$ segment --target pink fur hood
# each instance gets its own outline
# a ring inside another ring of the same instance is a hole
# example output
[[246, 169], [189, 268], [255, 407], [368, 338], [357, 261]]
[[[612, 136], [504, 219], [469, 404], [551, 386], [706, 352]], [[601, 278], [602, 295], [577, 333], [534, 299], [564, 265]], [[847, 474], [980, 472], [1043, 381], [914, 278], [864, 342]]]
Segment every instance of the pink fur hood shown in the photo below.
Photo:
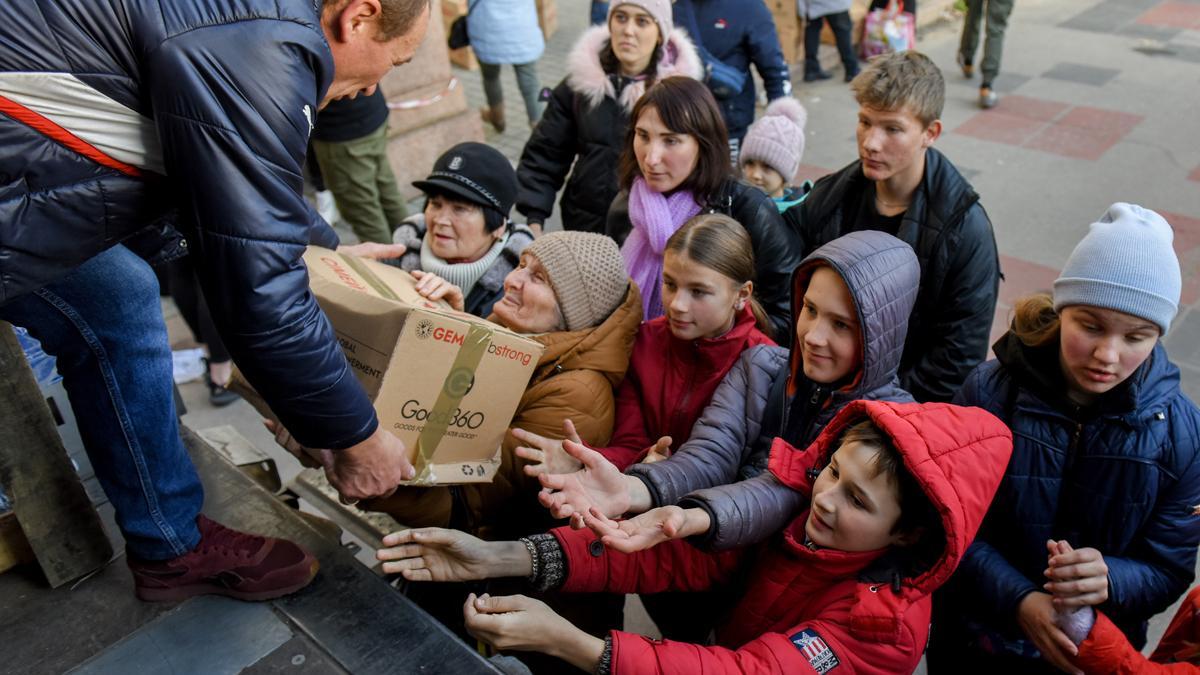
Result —
[[[596, 106], [606, 97], [617, 98], [613, 83], [601, 66], [599, 56], [610, 35], [607, 26], [595, 26], [587, 30], [580, 38], [568, 56], [567, 71], [567, 82], [571, 90], [585, 97], [591, 106]], [[676, 28], [670, 33], [663, 51], [663, 56], [657, 67], [657, 79], [680, 75], [699, 80], [703, 78], [704, 66], [695, 48], [683, 29]], [[639, 98], [645, 93], [646, 85], [644, 79], [628, 84], [621, 93], [619, 101], [627, 112], [631, 111]]]

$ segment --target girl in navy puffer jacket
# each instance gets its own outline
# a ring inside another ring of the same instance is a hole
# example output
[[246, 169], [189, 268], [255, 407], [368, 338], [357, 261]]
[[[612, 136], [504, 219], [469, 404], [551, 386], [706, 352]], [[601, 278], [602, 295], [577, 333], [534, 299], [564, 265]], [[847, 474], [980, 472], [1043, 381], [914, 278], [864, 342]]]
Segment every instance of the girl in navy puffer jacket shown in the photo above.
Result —
[[[1007, 422], [1014, 432], [1014, 453], [1006, 475], [982, 529], [936, 609], [929, 672], [1042, 672], [1075, 671], [1070, 661], [1077, 648], [1055, 624], [1056, 613], [1089, 606], [1102, 610], [1139, 650], [1146, 642], [1146, 619], [1170, 606], [1189, 586], [1193, 578], [1200, 535], [1200, 448], [1200, 410], [1179, 390], [1179, 373], [1159, 341], [1176, 313], [1182, 283], [1169, 225], [1156, 213], [1130, 204], [1114, 204], [1078, 245], [1054, 285], [1054, 295], [1032, 296], [1016, 303], [1014, 327], [993, 346], [998, 358], [975, 369], [954, 402], [983, 407]], [[1050, 539], [1068, 541], [1074, 550], [1056, 555], [1046, 567]]]

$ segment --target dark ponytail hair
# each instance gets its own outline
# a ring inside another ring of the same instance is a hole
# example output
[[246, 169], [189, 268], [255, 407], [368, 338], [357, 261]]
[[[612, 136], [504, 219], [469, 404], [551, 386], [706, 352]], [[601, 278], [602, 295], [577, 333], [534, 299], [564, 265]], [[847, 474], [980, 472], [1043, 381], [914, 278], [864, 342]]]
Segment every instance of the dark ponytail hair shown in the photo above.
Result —
[[[694, 217], [688, 221], [668, 239], [663, 253], [672, 252], [686, 257], [696, 263], [728, 278], [738, 285], [755, 281], [756, 269], [752, 242], [744, 227], [734, 219], [724, 214], [702, 214]], [[755, 317], [757, 329], [772, 338], [773, 327], [763, 308], [752, 293], [749, 301], [751, 310]]]

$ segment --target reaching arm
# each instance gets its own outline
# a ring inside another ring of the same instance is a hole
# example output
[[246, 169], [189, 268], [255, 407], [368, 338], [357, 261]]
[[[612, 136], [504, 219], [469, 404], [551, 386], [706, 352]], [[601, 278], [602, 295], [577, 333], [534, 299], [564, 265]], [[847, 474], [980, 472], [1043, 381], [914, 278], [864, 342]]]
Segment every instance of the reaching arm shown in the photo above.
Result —
[[145, 74], [167, 171], [177, 192], [181, 219], [205, 296], [222, 337], [240, 368], [289, 430], [307, 447], [342, 449], [370, 438], [378, 425], [371, 403], [349, 368], [327, 321], [308, 288], [308, 276], [301, 257], [310, 240], [337, 244], [302, 197], [301, 170], [309, 128], [304, 109], [315, 110], [332, 67], [320, 32], [290, 21], [244, 22], [214, 30], [200, 28], [169, 39], [146, 57]]
[[[834, 615], [838, 612], [849, 612], [842, 602], [823, 609], [820, 615], [779, 632], [768, 632], [736, 649], [651, 639], [638, 635], [617, 631], [612, 632], [612, 673], [766, 673], [814, 675], [818, 673], [838, 673], [836, 666], [843, 665], [847, 673], [878, 672], [881, 664], [887, 664], [888, 672], [911, 672], [916, 668], [926, 641], [927, 629], [917, 634], [904, 624], [898, 641], [871, 641], [855, 639], [848, 627]], [[924, 626], [928, 625], [928, 608], [908, 610], [925, 614]]]
[[772, 474], [768, 472], [747, 480], [697, 491], [686, 496], [678, 503], [682, 508], [702, 508], [708, 515], [711, 526], [692, 539], [693, 543], [710, 550], [723, 550], [745, 546], [764, 541], [787, 525], [807, 502], [805, 495], [783, 484]]
[[[784, 367], [787, 351], [777, 347], [758, 346], [744, 352], [717, 387], [710, 402], [693, 428], [689, 440], [678, 448], [667, 460], [650, 464], [634, 464], [626, 473], [643, 481], [650, 494], [652, 506], [675, 504], [690, 492], [736, 481], [739, 469], [750, 453], [752, 444], [761, 430], [763, 405], [748, 406], [750, 400], [766, 396], [766, 392], [756, 390], [755, 382], [769, 378], [752, 378], [756, 356], [769, 364], [766, 368]], [[766, 354], [757, 354], [762, 350], [771, 350]]]
[[[1108, 565], [1109, 587], [1108, 601], [1103, 607], [1119, 618], [1119, 613], [1128, 613], [1135, 616], [1149, 616], [1163, 611], [1182, 595], [1193, 581], [1196, 563], [1197, 545], [1200, 540], [1200, 516], [1195, 509], [1200, 502], [1200, 462], [1193, 457], [1167, 489], [1160, 493], [1156, 507], [1129, 551], [1123, 556], [1104, 555], [1104, 562]], [[1175, 451], [1182, 455], [1194, 455], [1194, 450], [1176, 447]], [[1184, 438], [1196, 439], [1195, 435]]]

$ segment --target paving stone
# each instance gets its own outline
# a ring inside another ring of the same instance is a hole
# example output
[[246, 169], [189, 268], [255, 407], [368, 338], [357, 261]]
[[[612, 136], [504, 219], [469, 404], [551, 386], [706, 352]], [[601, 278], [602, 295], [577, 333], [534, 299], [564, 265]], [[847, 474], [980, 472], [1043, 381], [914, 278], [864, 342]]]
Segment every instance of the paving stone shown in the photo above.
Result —
[[1136, 23], [1130, 23], [1121, 27], [1116, 33], [1123, 36], [1142, 38], [1167, 42], [1184, 32], [1184, 29], [1167, 26]]
[[1096, 86], [1104, 86], [1120, 73], [1118, 69], [1104, 68], [1084, 64], [1065, 62], [1060, 62], [1044, 73], [1042, 77]]
[[993, 82], [993, 89], [1000, 94], [1009, 94], [1019, 88], [1027, 82], [1034, 78], [1030, 76], [1016, 73], [1006, 72], [1001, 72]]
[[1143, 14], [1137, 20], [1138, 24], [1159, 25], [1183, 29], [1193, 29], [1200, 28], [1200, 4], [1172, 1], [1168, 1], [1160, 4]]

